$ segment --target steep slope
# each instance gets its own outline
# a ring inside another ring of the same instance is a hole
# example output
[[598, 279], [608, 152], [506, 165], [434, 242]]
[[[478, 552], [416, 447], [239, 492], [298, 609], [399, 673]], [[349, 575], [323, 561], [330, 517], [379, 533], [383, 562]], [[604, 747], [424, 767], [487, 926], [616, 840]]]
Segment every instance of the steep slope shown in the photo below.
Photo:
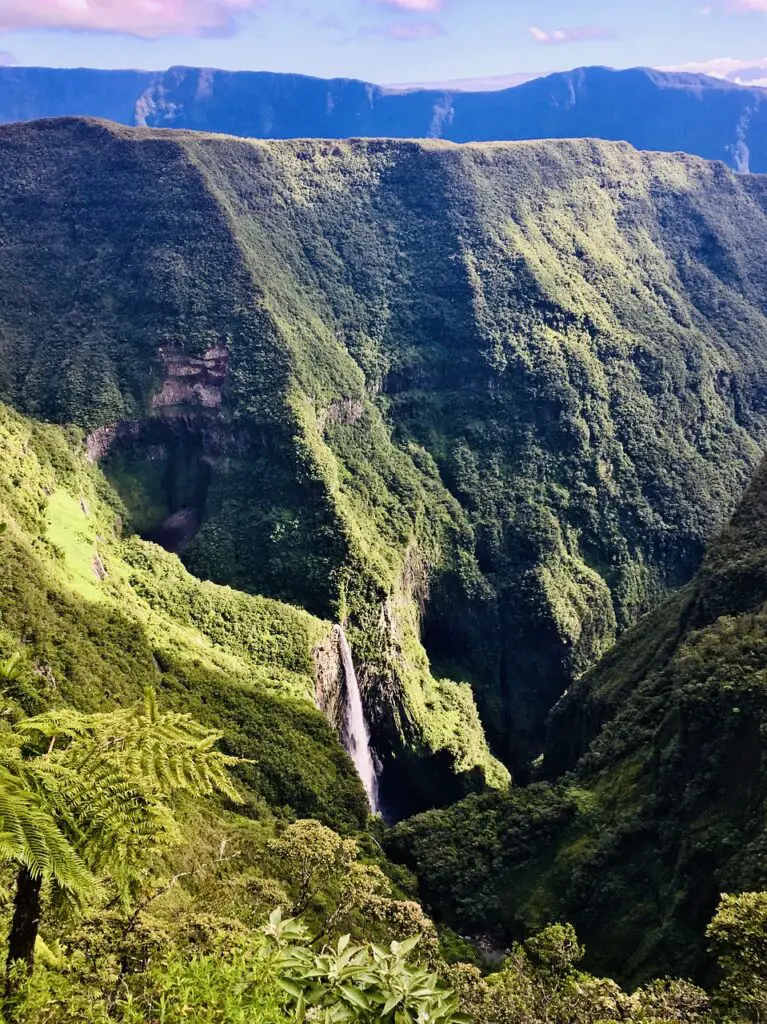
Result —
[[344, 79], [324, 80], [298, 75], [176, 67], [164, 72], [104, 71], [0, 67], [0, 122], [68, 115], [106, 117], [124, 124], [193, 129], [262, 138], [347, 137], [442, 138], [457, 142], [589, 137], [627, 141], [641, 149], [688, 152], [725, 162], [741, 172], [767, 172], [767, 90], [742, 86], [698, 74], [663, 72], [640, 68], [621, 71], [596, 67], [555, 74], [505, 90], [477, 93], [434, 89], [394, 91], [364, 82]]
[[551, 779], [505, 797], [480, 798], [406, 822], [395, 831], [390, 847], [419, 870], [424, 897], [455, 926], [485, 928], [490, 921], [507, 938], [519, 928], [566, 916], [586, 935], [600, 936], [603, 945], [595, 960], [603, 968], [633, 980], [658, 971], [689, 973], [705, 968], [703, 931], [721, 892], [756, 891], [767, 886], [767, 764], [765, 760], [767, 632], [767, 463], [763, 463], [735, 516], [709, 550], [698, 578], [632, 629], [598, 667], [581, 679], [555, 708], [542, 773]]
[[32, 714], [63, 702], [88, 710], [106, 709], [138, 699], [147, 685], [156, 688], [164, 700], [223, 731], [228, 750], [250, 760], [240, 771], [255, 813], [263, 802], [348, 828], [364, 823], [367, 805], [358, 778], [332, 730], [316, 708], [312, 651], [325, 643], [332, 626], [291, 607], [198, 581], [189, 575], [176, 558], [155, 545], [121, 534], [125, 509], [98, 469], [87, 462], [81, 432], [36, 424], [0, 407], [0, 519], [6, 528], [0, 539], [0, 655], [21, 655], [21, 674], [3, 687]]
[[327, 620], [347, 620], [390, 806], [396, 813], [444, 802], [487, 783], [504, 786], [506, 773], [487, 753], [466, 680], [470, 681], [495, 752], [521, 773], [542, 747], [545, 715], [567, 686], [613, 644], [616, 634], [697, 571], [705, 544], [740, 496], [764, 442], [767, 351], [767, 183], [691, 158], [639, 154], [624, 145], [572, 142], [456, 147], [445, 143], [333, 142], [256, 143], [190, 133], [123, 129], [94, 122], [62, 121], [4, 128], [0, 270], [1, 394], [27, 413], [85, 427], [91, 452], [120, 492], [137, 530], [178, 550], [197, 575], [302, 606]]

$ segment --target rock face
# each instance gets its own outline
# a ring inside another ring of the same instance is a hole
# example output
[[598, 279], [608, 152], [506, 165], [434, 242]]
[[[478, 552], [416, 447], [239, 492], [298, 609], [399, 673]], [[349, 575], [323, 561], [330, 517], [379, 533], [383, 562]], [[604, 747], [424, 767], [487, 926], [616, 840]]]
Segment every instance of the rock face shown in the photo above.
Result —
[[317, 706], [324, 714], [340, 738], [344, 728], [344, 690], [345, 684], [344, 669], [336, 632], [332, 631], [313, 651], [313, 657], [315, 669], [315, 691]]
[[185, 507], [173, 513], [156, 526], [145, 531], [144, 538], [153, 541], [172, 553], [181, 553], [187, 549], [200, 529], [204, 510], [198, 507]]
[[218, 423], [227, 377], [229, 350], [224, 346], [210, 347], [199, 357], [188, 355], [179, 347], [161, 347], [158, 354], [162, 364], [161, 388], [151, 397], [151, 413], [146, 419], [112, 424], [98, 428], [85, 439], [89, 461], [103, 463], [106, 471], [120, 486], [129, 477], [138, 477], [148, 483], [152, 491], [134, 496], [134, 526], [138, 526], [142, 535], [174, 553], [181, 553], [188, 548], [202, 526], [212, 471], [225, 452], [242, 451], [242, 434]]
[[86, 437], [86, 450], [88, 459], [92, 463], [97, 463], [103, 460], [116, 446], [131, 441], [136, 441], [140, 438], [141, 424], [137, 421], [131, 421], [106, 425], [98, 428]]
[[172, 410], [181, 412], [187, 409], [219, 410], [222, 406], [224, 386], [226, 382], [230, 351], [225, 347], [213, 347], [206, 350], [200, 358], [189, 355], [180, 349], [164, 348], [159, 351], [164, 364], [164, 378], [161, 391], [152, 398], [152, 407], [166, 414]]

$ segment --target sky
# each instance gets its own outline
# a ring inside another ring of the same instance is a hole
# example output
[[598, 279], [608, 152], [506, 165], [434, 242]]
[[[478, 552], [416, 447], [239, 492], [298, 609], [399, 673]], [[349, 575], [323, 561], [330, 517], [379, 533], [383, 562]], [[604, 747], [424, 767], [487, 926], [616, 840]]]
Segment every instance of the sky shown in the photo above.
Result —
[[585, 65], [686, 67], [767, 85], [767, 0], [497, 0], [0, 0], [0, 63], [45, 66], [160, 69], [179, 64], [236, 69], [296, 72], [324, 77], [353, 77], [381, 83], [437, 83], [505, 76], [510, 79]]

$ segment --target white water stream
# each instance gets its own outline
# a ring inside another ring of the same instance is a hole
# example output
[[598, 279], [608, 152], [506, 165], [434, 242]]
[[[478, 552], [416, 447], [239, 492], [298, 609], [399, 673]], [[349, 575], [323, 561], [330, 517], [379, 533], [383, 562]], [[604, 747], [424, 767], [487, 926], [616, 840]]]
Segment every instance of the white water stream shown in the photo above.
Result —
[[354, 763], [367, 794], [372, 813], [379, 814], [378, 795], [378, 782], [376, 770], [370, 747], [370, 738], [351, 651], [344, 630], [340, 625], [335, 628], [343, 663], [345, 682], [345, 692], [343, 743]]

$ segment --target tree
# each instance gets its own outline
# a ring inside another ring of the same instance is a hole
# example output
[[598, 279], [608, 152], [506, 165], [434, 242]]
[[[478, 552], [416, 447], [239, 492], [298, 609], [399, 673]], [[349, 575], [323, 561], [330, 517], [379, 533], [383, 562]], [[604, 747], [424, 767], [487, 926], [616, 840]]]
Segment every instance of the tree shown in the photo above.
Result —
[[685, 980], [664, 978], [651, 981], [631, 995], [630, 1010], [632, 1019], [651, 1022], [674, 1022], [674, 1024], [706, 1024], [711, 1020], [709, 996], [705, 991]]
[[720, 978], [716, 994], [716, 1002], [722, 1016], [739, 1021], [763, 1022], [767, 1017], [767, 891], [737, 895], [723, 895], [718, 910], [707, 931], [711, 951], [718, 965]]
[[237, 761], [215, 749], [220, 735], [203, 728], [188, 715], [159, 711], [153, 691], [147, 691], [144, 700], [129, 708], [108, 713], [87, 715], [67, 708], [24, 720], [0, 734], [0, 857], [19, 866], [9, 940], [8, 965], [10, 980], [20, 969], [27, 974], [32, 967], [41, 914], [41, 891], [46, 882], [75, 903], [94, 897], [104, 879], [116, 888], [119, 899], [128, 904], [143, 866], [181, 835], [168, 799], [182, 789], [201, 796], [218, 791], [237, 802], [239, 798], [226, 769]]
[[357, 844], [353, 840], [344, 839], [318, 821], [307, 819], [290, 824], [279, 837], [269, 842], [268, 849], [274, 859], [276, 871], [290, 886], [294, 901], [291, 912], [296, 917], [305, 913], [312, 903], [329, 884], [337, 883], [347, 875], [358, 854]]

